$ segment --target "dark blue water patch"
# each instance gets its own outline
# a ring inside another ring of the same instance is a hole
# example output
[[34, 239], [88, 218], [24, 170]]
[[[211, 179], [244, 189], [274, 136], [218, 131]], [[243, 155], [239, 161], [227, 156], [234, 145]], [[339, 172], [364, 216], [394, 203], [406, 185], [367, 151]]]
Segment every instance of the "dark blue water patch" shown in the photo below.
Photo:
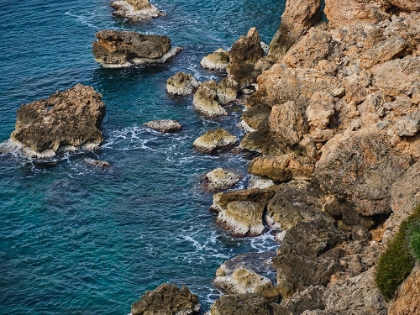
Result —
[[[75, 0], [60, 4], [36, 0], [17, 3], [7, 0], [2, 2], [0, 76], [0, 141], [7, 140], [14, 128], [17, 108], [22, 104], [46, 97], [58, 90], [63, 90], [80, 83], [94, 86], [102, 95], [107, 107], [107, 115], [103, 123], [104, 142], [98, 151], [63, 154], [51, 161], [32, 161], [13, 154], [0, 154], [0, 209], [2, 216], [0, 227], [0, 314], [128, 314], [131, 304], [145, 292], [164, 282], [190, 286], [193, 292], [198, 294], [205, 310], [220, 294], [212, 285], [217, 266], [241, 252], [273, 250], [277, 245], [269, 233], [254, 239], [237, 239], [231, 237], [215, 223], [215, 214], [208, 211], [213, 195], [202, 190], [200, 182], [205, 173], [217, 167], [238, 171], [245, 178], [234, 188], [242, 188], [246, 183], [246, 165], [250, 156], [225, 152], [207, 156], [194, 151], [192, 142], [207, 130], [223, 127], [240, 138], [244, 132], [236, 127], [243, 107], [229, 108], [230, 116], [208, 121], [197, 114], [192, 107], [192, 96], [177, 98], [168, 96], [165, 88], [166, 80], [178, 71], [193, 73], [201, 82], [210, 79], [220, 80], [225, 74], [204, 70], [198, 65], [202, 57], [220, 47], [229, 48], [234, 41], [254, 25], [259, 30], [263, 41], [268, 42], [276, 30], [284, 5], [283, 1], [212, 1], [203, 3], [195, 1], [154, 1], [155, 5], [169, 15], [146, 23], [128, 23], [112, 16], [108, 0], [85, 1]], [[127, 69], [103, 69], [94, 62], [91, 47], [95, 32], [102, 29], [120, 29], [167, 35], [171, 37], [173, 45], [183, 46], [185, 50], [168, 64]], [[162, 135], [142, 126], [146, 121], [165, 118], [178, 119], [184, 128], [179, 133]], [[110, 168], [97, 168], [86, 162], [86, 157], [111, 162]]]

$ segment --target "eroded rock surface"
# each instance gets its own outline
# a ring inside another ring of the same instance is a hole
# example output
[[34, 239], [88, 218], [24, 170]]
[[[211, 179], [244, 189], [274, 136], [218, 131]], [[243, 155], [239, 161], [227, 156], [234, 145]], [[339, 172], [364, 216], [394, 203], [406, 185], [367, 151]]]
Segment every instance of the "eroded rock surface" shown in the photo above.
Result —
[[78, 84], [72, 88], [61, 92], [57, 92], [46, 99], [23, 105], [17, 111], [17, 119], [15, 129], [11, 136], [11, 140], [19, 145], [26, 155], [40, 158], [54, 156], [59, 149], [67, 150], [71, 150], [75, 148], [84, 148], [93, 149], [98, 147], [103, 140], [102, 133], [99, 128], [106, 113], [106, 109], [105, 104], [101, 101], [102, 96], [91, 87]]
[[135, 65], [158, 63], [164, 63], [181, 51], [180, 47], [171, 48], [171, 40], [167, 36], [149, 35], [126, 31], [104, 30], [96, 33], [95, 35], [98, 41], [93, 42], [92, 51], [96, 62], [100, 63], [103, 67], [114, 68], [127, 67]]
[[175, 120], [166, 119], [162, 120], [156, 120], [145, 123], [144, 126], [160, 132], [163, 133], [169, 133], [178, 131], [182, 129], [182, 125], [177, 121]]
[[210, 172], [205, 175], [206, 183], [205, 181], [204, 186], [210, 191], [218, 191], [230, 188], [239, 182], [241, 178], [238, 174], [225, 170], [221, 168], [218, 168]]
[[202, 136], [201, 136], [194, 141], [193, 145], [196, 150], [205, 153], [212, 153], [218, 150], [228, 149], [235, 145], [237, 141], [237, 137], [222, 129], [215, 129], [217, 130], [208, 131]]
[[160, 16], [164, 16], [165, 14], [152, 5], [149, 0], [115, 0], [109, 5], [115, 9], [113, 15], [131, 20], [131, 21], [136, 22], [146, 20]]
[[176, 95], [184, 96], [192, 93], [197, 89], [200, 84], [191, 74], [187, 74], [183, 72], [178, 72], [167, 80], [166, 88], [169, 94]]

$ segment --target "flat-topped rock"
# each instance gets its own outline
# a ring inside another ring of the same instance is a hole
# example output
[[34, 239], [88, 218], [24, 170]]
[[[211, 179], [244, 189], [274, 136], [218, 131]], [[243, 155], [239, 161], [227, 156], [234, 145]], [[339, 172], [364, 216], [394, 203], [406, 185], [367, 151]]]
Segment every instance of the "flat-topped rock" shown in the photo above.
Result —
[[181, 124], [178, 121], [174, 120], [166, 119], [162, 119], [164, 120], [156, 120], [145, 123], [144, 126], [160, 132], [162, 133], [166, 133], [175, 132], [181, 130], [182, 128]]
[[39, 100], [22, 106], [17, 111], [17, 119], [15, 129], [11, 136], [11, 141], [21, 148], [25, 155], [33, 157], [41, 158], [54, 156], [59, 149], [66, 150], [73, 150], [76, 148], [83, 148], [92, 149], [98, 147], [103, 140], [102, 133], [99, 129], [106, 112], [105, 104], [101, 101], [102, 96], [91, 87], [78, 84], [72, 88], [61, 92], [56, 92], [47, 99]]
[[219, 129], [208, 131], [202, 136], [196, 139], [193, 144], [196, 150], [205, 153], [212, 153], [217, 150], [228, 149], [232, 147], [237, 141], [237, 137], [232, 135], [225, 130], [219, 128]]
[[206, 181], [204, 184], [205, 188], [210, 191], [218, 191], [230, 188], [236, 184], [240, 181], [240, 176], [232, 172], [227, 171], [221, 168], [219, 168], [207, 173], [205, 176]]
[[134, 22], [140, 22], [138, 21], [148, 20], [160, 16], [165, 16], [166, 14], [161, 11], [151, 4], [149, 0], [115, 0], [109, 5], [116, 10], [112, 14], [118, 17], [126, 18]]
[[178, 72], [167, 80], [166, 88], [169, 94], [175, 95], [184, 96], [192, 93], [197, 89], [200, 84], [200, 83], [193, 75], [182, 72]]
[[114, 68], [128, 67], [136, 65], [159, 63], [164, 63], [181, 51], [182, 47], [177, 47], [171, 48], [171, 41], [169, 37], [157, 35], [149, 35], [126, 31], [104, 30], [96, 33], [95, 35], [98, 41], [93, 42], [92, 51], [96, 62], [100, 63], [103, 67]]

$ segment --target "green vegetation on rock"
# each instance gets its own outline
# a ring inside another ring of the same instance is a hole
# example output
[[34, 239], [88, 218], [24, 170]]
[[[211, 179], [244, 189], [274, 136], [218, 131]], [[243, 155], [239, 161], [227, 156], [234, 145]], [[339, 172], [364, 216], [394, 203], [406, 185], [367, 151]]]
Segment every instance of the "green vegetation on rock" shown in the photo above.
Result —
[[395, 292], [399, 286], [406, 278], [410, 274], [415, 262], [415, 257], [420, 261], [420, 204], [411, 216], [402, 223], [398, 232], [392, 241], [390, 241], [386, 250], [381, 256], [378, 263], [375, 278], [376, 283], [386, 300], [391, 300], [393, 297]]

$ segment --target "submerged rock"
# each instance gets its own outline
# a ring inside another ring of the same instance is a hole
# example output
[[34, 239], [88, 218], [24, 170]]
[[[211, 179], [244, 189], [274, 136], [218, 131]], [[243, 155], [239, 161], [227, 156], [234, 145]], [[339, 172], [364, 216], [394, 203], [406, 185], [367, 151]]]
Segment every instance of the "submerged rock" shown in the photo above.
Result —
[[148, 127], [154, 130], [158, 131], [162, 133], [166, 133], [175, 132], [181, 130], [182, 128], [181, 124], [178, 121], [174, 120], [166, 119], [164, 120], [156, 120], [145, 123], [144, 126]]
[[200, 306], [197, 295], [191, 293], [187, 287], [183, 287], [180, 289], [174, 285], [165, 283], [161, 285], [153, 291], [149, 291], [144, 294], [141, 299], [132, 305], [131, 310], [132, 315], [164, 314], [167, 315], [196, 315], [200, 314]]
[[112, 68], [118, 68], [136, 65], [159, 63], [164, 63], [182, 50], [182, 47], [177, 47], [171, 48], [171, 39], [165, 36], [140, 34], [135, 32], [107, 30], [103, 30], [96, 33], [95, 35], [98, 41], [93, 42], [92, 51], [96, 62], [100, 63], [103, 67]]
[[11, 140], [21, 148], [25, 155], [33, 157], [41, 158], [54, 156], [58, 150], [73, 150], [76, 148], [83, 148], [92, 149], [97, 148], [103, 140], [102, 133], [99, 129], [106, 112], [105, 104], [101, 100], [102, 96], [91, 87], [79, 84], [67, 90], [53, 94], [49, 98], [22, 105], [17, 111], [17, 119], [15, 129], [11, 136]]
[[119, 17], [126, 18], [134, 22], [142, 21], [143, 20], [148, 20], [160, 16], [165, 16], [165, 14], [151, 4], [149, 0], [115, 0], [109, 5], [116, 10], [112, 14]]
[[222, 129], [217, 129], [212, 131], [208, 131], [202, 136], [196, 139], [193, 144], [196, 150], [205, 153], [212, 153], [218, 150], [228, 149], [232, 147], [237, 141], [237, 137], [232, 135], [228, 132]]
[[111, 164], [109, 162], [101, 160], [97, 160], [89, 158], [87, 158], [84, 160], [86, 164], [94, 166], [103, 168], [107, 168], [111, 166]]
[[200, 84], [191, 74], [187, 74], [182, 72], [178, 72], [167, 80], [166, 88], [169, 94], [176, 95], [184, 96], [192, 93], [197, 89]]

